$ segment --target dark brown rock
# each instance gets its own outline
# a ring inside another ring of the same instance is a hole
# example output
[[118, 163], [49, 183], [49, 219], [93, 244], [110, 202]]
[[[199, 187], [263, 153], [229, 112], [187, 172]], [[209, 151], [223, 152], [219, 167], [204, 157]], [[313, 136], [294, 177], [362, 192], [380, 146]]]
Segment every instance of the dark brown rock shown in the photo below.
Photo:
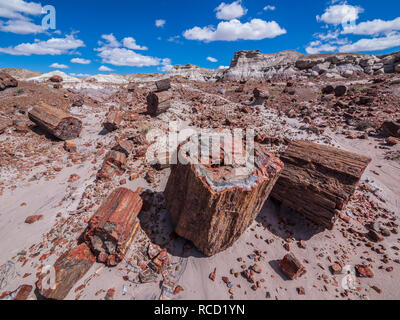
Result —
[[157, 81], [156, 82], [157, 91], [165, 91], [170, 89], [171, 88], [170, 79], [168, 78], [166, 79], [164, 79]]
[[167, 91], [163, 91], [161, 92], [152, 92], [148, 94], [147, 99], [147, 110], [148, 114], [152, 116], [156, 116], [162, 113], [167, 111], [170, 108], [171, 104], [171, 96], [169, 92]]
[[386, 121], [382, 124], [381, 129], [384, 133], [390, 136], [400, 138], [400, 120], [396, 120], [398, 121]]
[[114, 131], [118, 129], [123, 119], [124, 114], [123, 113], [123, 112], [116, 110], [113, 108], [112, 107], [106, 115], [106, 117], [103, 123], [103, 127], [108, 131], [110, 132]]
[[294, 280], [300, 277], [307, 272], [305, 268], [301, 263], [293, 254], [289, 253], [280, 261], [279, 265], [282, 271], [292, 280]]
[[0, 91], [4, 90], [11, 87], [17, 87], [18, 85], [18, 81], [14, 78], [8, 74], [3, 72], [0, 72]]

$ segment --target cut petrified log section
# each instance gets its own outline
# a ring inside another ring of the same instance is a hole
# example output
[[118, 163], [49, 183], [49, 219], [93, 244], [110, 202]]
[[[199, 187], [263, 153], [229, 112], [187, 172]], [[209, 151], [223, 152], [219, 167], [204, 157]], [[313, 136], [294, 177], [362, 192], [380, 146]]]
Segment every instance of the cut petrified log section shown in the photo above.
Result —
[[148, 94], [147, 99], [147, 112], [152, 116], [156, 116], [166, 111], [170, 108], [171, 104], [171, 96], [169, 92], [165, 91], [161, 92], [152, 92]]
[[123, 113], [123, 112], [116, 110], [111, 110], [107, 113], [104, 123], [103, 121], [103, 126], [106, 130], [110, 132], [114, 131], [118, 129], [123, 119], [124, 114]]
[[134, 145], [130, 140], [122, 140], [124, 141], [119, 141], [119, 143], [115, 146], [112, 149], [116, 151], [124, 153], [126, 157], [130, 157], [129, 156], [133, 151], [135, 146]]
[[335, 148], [304, 141], [291, 142], [286, 152], [280, 157], [286, 166], [272, 191], [271, 196], [278, 200], [295, 211], [303, 215], [310, 220], [331, 230], [340, 212], [353, 194], [357, 184], [371, 159], [367, 157]]
[[170, 89], [171, 88], [170, 79], [168, 78], [169, 79], [164, 79], [157, 81], [156, 82], [156, 86], [158, 91], [165, 91]]
[[118, 188], [112, 192], [110, 196], [106, 199], [94, 215], [89, 222], [88, 227], [84, 235], [84, 239], [89, 245], [96, 256], [98, 261], [106, 264], [109, 266], [116, 266], [124, 257], [139, 227], [139, 222], [135, 221], [142, 207], [142, 200], [140, 196], [141, 189], [139, 188], [135, 193], [128, 189], [124, 188]]
[[288, 254], [280, 261], [279, 265], [281, 269], [290, 279], [294, 280], [300, 277], [307, 272], [306, 271], [306, 270], [299, 260], [292, 254], [290, 254], [292, 253]]
[[[225, 155], [229, 152], [229, 145], [221, 145], [220, 154], [224, 155], [219, 164], [215, 162], [209, 165], [192, 163], [184, 164], [180, 161], [171, 166], [171, 173], [164, 193], [166, 200], [167, 208], [170, 212], [176, 233], [184, 238], [191, 240], [198, 249], [208, 256], [212, 256], [230, 247], [244, 232], [258, 215], [279, 175], [282, 168], [282, 162], [272, 154], [267, 153], [260, 145], [256, 144], [255, 149], [255, 166], [246, 168], [229, 164], [228, 159]], [[178, 159], [184, 159], [190, 161], [186, 147], [191, 147], [189, 142], [185, 146], [181, 145], [178, 150]], [[248, 159], [248, 154], [243, 154], [243, 160]], [[200, 145], [201, 151], [206, 146]], [[235, 157], [238, 155], [235, 147]]]
[[[87, 244], [84, 243], [65, 253], [59, 258], [57, 260], [54, 265], [55, 279], [52, 279], [53, 276], [51, 272], [48, 274], [45, 273], [41, 274], [37, 283], [37, 287], [40, 295], [47, 299], [58, 300], [64, 299], [75, 284], [82, 278], [95, 262], [95, 258]], [[52, 280], [56, 281], [53, 286]]]
[[385, 121], [382, 125], [381, 130], [385, 133], [390, 136], [396, 137], [400, 137], [400, 119], [396, 121]]
[[80, 133], [82, 129], [82, 122], [78, 119], [67, 113], [61, 110], [51, 106], [43, 104], [34, 107], [28, 114], [31, 121], [32, 121], [40, 127], [54, 136], [62, 140], [71, 140], [79, 137]]

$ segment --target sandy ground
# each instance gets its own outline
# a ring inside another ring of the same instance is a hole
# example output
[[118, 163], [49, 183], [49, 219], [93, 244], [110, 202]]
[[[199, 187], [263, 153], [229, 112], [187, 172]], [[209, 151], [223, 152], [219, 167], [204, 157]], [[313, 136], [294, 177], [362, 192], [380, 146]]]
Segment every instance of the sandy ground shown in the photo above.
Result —
[[[168, 276], [177, 285], [181, 285], [184, 290], [172, 299], [236, 299], [370, 299], [400, 299], [398, 284], [400, 265], [392, 261], [388, 264], [394, 268], [393, 272], [380, 269], [382, 256], [363, 245], [344, 237], [344, 231], [350, 226], [339, 220], [333, 231], [323, 230], [294, 213], [268, 200], [255, 222], [231, 248], [211, 258], [204, 257], [191, 243], [181, 238], [173, 239], [169, 237], [173, 229], [168, 213], [162, 206], [140, 214], [141, 229], [123, 262], [117, 268], [108, 268], [97, 262], [69, 293], [66, 299], [103, 299], [107, 290], [113, 287], [116, 291], [115, 299], [133, 300], [138, 299], [159, 299], [162, 294], [161, 276], [157, 277], [153, 283], [141, 284], [138, 279], [140, 254], [150, 240], [168, 249], [170, 261]], [[23, 284], [35, 284], [37, 273], [43, 265], [52, 264], [65, 249], [59, 248], [52, 252], [51, 236], [53, 232], [60, 232], [69, 243], [74, 243], [86, 225], [85, 221], [93, 212], [73, 214], [81, 201], [83, 193], [93, 187], [99, 163], [93, 164], [89, 158], [84, 162], [65, 168], [49, 181], [16, 181], [14, 190], [6, 189], [0, 199], [0, 265], [8, 263], [10, 271], [0, 274], [0, 292], [14, 290]], [[343, 149], [369, 156], [373, 159], [361, 181], [379, 189], [380, 196], [387, 202], [381, 204], [399, 217], [400, 187], [400, 162], [384, 160], [384, 151], [378, 148], [380, 143], [372, 138], [365, 140], [351, 140], [328, 130], [319, 138], [307, 135], [309, 139], [326, 143], [330, 142]], [[96, 143], [101, 140], [106, 146], [114, 140], [114, 134], [102, 135], [101, 121], [106, 109], [93, 114], [87, 105], [82, 109], [70, 110], [84, 119], [84, 130], [77, 141], [79, 150], [86, 154], [94, 154]], [[352, 266], [369, 260], [376, 275], [371, 279], [360, 279], [356, 289], [343, 296], [342, 281], [345, 275], [330, 275], [329, 266], [339, 257], [346, 264]], [[287, 252], [283, 246], [288, 237], [292, 237], [291, 250], [305, 265], [307, 273], [298, 280], [291, 281], [279, 270], [278, 263]], [[262, 269], [262, 273], [256, 276], [256, 280], [264, 279], [260, 288], [255, 292], [245, 278], [233, 276], [230, 271], [240, 272], [243, 265], [248, 267], [254, 264], [252, 255], [256, 249], [263, 252], [261, 260], [257, 263]], [[127, 182], [126, 187], [134, 190], [139, 186], [152, 191], [156, 194], [164, 190], [169, 173], [168, 168], [157, 175], [157, 183], [150, 185], [141, 177]], [[383, 243], [391, 259], [398, 259], [398, 252], [392, 248], [399, 244], [397, 237], [393, 235]], [[297, 130], [301, 124], [294, 119], [287, 119], [289, 136], [301, 139], [306, 136]], [[265, 125], [273, 128], [278, 118], [273, 112], [265, 111]], [[45, 217], [33, 225], [24, 224], [26, 216], [41, 214]], [[234, 295], [230, 294], [226, 285], [222, 280], [223, 276], [227, 276], [233, 285]], [[71, 174], [78, 174], [81, 178], [75, 183], [66, 182]], [[169, 114], [174, 119], [182, 105], [176, 104]], [[209, 274], [217, 268], [216, 282], [209, 280]], [[26, 263], [21, 263], [20, 258], [27, 255], [36, 252]], [[296, 246], [299, 240], [306, 240], [306, 249]], [[353, 219], [350, 224], [356, 228], [362, 228], [359, 222]], [[305, 290], [305, 295], [299, 295], [296, 290], [302, 286]], [[381, 294], [373, 290], [372, 285], [383, 289]], [[52, 254], [41, 259], [49, 250]], [[400, 150], [399, 145], [391, 150]], [[281, 224], [283, 218], [288, 224]], [[60, 211], [62, 220], [57, 215]]]

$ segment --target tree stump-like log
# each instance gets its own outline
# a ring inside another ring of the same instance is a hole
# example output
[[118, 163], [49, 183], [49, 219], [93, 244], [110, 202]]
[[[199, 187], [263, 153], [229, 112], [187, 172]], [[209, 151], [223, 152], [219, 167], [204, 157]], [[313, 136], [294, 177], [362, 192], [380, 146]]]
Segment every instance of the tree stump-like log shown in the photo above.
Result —
[[51, 106], [44, 104], [34, 107], [28, 114], [30, 120], [49, 133], [61, 140], [71, 140], [79, 137], [80, 133], [82, 129], [82, 122], [78, 119], [67, 113], [61, 110]]
[[335, 148], [304, 141], [291, 142], [286, 152], [283, 153], [280, 158], [286, 166], [272, 191], [271, 196], [295, 211], [303, 215], [310, 220], [331, 230], [338, 216], [339, 210], [342, 210], [345, 205], [353, 194], [357, 184], [371, 159], [367, 157]]
[[148, 94], [147, 99], [147, 112], [152, 116], [156, 116], [162, 113], [167, 111], [170, 108], [171, 104], [171, 96], [169, 92], [165, 91], [161, 92], [152, 92]]
[[[254, 168], [236, 167], [226, 164], [226, 159], [219, 164], [206, 165], [200, 164], [182, 164], [181, 161], [171, 166], [171, 174], [164, 192], [167, 208], [170, 212], [176, 233], [182, 237], [192, 241], [196, 247], [207, 256], [212, 256], [228, 248], [241, 236], [254, 220], [261, 210], [282, 169], [282, 162], [273, 155], [265, 152], [259, 144], [255, 146], [255, 164]], [[178, 150], [178, 159], [188, 159], [186, 151], [181, 145]], [[223, 146], [220, 153], [225, 153], [227, 149]]]
[[61, 300], [65, 298], [76, 283], [82, 278], [95, 262], [95, 258], [87, 244], [84, 243], [65, 253], [57, 259], [54, 265], [55, 277], [55, 282], [53, 288], [51, 282], [53, 274], [51, 272], [48, 274], [41, 274], [37, 283], [37, 287], [40, 295], [47, 299], [56, 300]]
[[89, 245], [96, 256], [98, 262], [102, 262], [109, 266], [115, 266], [123, 260], [139, 227], [139, 222], [135, 221], [142, 207], [142, 200], [140, 196], [141, 189], [139, 188], [135, 193], [128, 189], [124, 188], [118, 188], [112, 192], [93, 216], [89, 222], [88, 227], [83, 238]]
[[123, 119], [124, 114], [123, 113], [123, 112], [117, 110], [111, 109], [107, 114], [105, 119], [103, 123], [103, 127], [108, 131], [110, 132], [114, 131], [118, 129]]

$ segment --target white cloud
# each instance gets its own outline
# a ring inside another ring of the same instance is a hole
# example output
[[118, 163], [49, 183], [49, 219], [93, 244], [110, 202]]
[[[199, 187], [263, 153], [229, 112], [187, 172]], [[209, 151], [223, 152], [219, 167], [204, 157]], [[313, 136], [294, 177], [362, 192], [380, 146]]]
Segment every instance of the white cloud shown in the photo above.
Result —
[[277, 7], [270, 5], [268, 5], [264, 7], [263, 10], [266, 11], [271, 10], [269, 11], [274, 11], [276, 8]]
[[341, 52], [359, 52], [378, 51], [392, 48], [400, 46], [400, 33], [395, 32], [383, 37], [378, 37], [367, 39], [361, 39], [354, 43], [345, 45], [340, 47], [339, 50]]
[[66, 65], [57, 63], [54, 63], [52, 64], [48, 67], [59, 69], [66, 69], [70, 68]]
[[136, 44], [136, 40], [134, 38], [130, 37], [127, 37], [123, 39], [123, 44], [126, 48], [134, 50], [147, 50], [149, 49], [145, 46], [140, 46]]
[[21, 14], [34, 15], [40, 15], [42, 12], [42, 8], [41, 4], [33, 2], [26, 2], [22, 0], [0, 0], [0, 17], [14, 19], [14, 18], [21, 19], [27, 19]]
[[337, 47], [330, 44], [321, 44], [321, 42], [319, 41], [313, 41], [315, 42], [311, 42], [309, 46], [306, 48], [306, 52], [309, 54], [317, 54], [323, 52], [333, 52], [337, 50]]
[[241, 1], [239, 0], [229, 4], [227, 4], [223, 2], [215, 9], [216, 13], [216, 17], [221, 20], [230, 20], [241, 17], [247, 13], [247, 9], [246, 9], [241, 5]]
[[162, 27], [166, 24], [166, 20], [160, 19], [159, 19], [155, 21], [155, 25], [158, 27]]
[[103, 65], [99, 67], [98, 70], [100, 71], [107, 72], [114, 71], [114, 70], [110, 68]]
[[87, 77], [91, 76], [90, 74], [78, 73], [70, 73], [71, 76], [76, 77]]
[[219, 61], [215, 58], [211, 57], [207, 57], [206, 59], [211, 62], [215, 63]]
[[223, 70], [221, 69], [227, 69], [230, 67], [228, 66], [219, 66], [218, 70], [219, 69]]
[[354, 6], [346, 4], [341, 4], [337, 5], [333, 5], [327, 8], [322, 16], [317, 15], [317, 21], [321, 21], [330, 24], [337, 25], [343, 23], [352, 22], [357, 20], [359, 16], [364, 10], [364, 9], [358, 6]]
[[273, 38], [286, 33], [286, 30], [281, 28], [277, 22], [273, 21], [269, 22], [259, 19], [253, 19], [249, 22], [243, 23], [236, 19], [228, 21], [220, 22], [216, 29], [209, 27], [205, 27], [201, 28], [197, 26], [184, 32], [183, 35], [186, 39], [193, 40], [198, 40], [207, 42], [216, 41], [234, 41], [242, 39], [243, 40], [261, 40], [267, 38]]
[[51, 38], [46, 41], [42, 41], [36, 40], [32, 43], [23, 43], [13, 47], [0, 48], [0, 52], [9, 54], [14, 55], [20, 55], [29, 56], [33, 54], [40, 55], [59, 55], [72, 52], [70, 51], [80, 47], [84, 47], [85, 45], [83, 41], [74, 37], [74, 35], [68, 35], [64, 38]]
[[161, 61], [162, 67], [159, 67], [158, 70], [163, 72], [167, 72], [171, 69], [172, 69], [173, 65], [172, 67], [171, 60], [168, 58], [166, 58]]
[[0, 20], [0, 31], [13, 33], [18, 34], [33, 34], [42, 33], [45, 31], [41, 25], [37, 25], [33, 23], [28, 20], [9, 20], [3, 24]]
[[91, 60], [84, 59], [80, 58], [73, 58], [72, 60], [71, 58], [71, 63], [84, 64], [90, 64], [91, 62]]
[[[107, 42], [106, 46], [114, 48], [115, 47], [119, 47], [122, 45], [117, 40], [113, 34], [112, 33], [110, 34], [105, 34], [101, 36], [102, 38], [103, 39], [107, 41]], [[103, 45], [105, 44], [101, 41], [99, 41], [99, 45]]]
[[400, 17], [390, 21], [386, 21], [379, 19], [377, 19], [360, 23], [354, 26], [345, 27], [341, 34], [371, 35], [386, 34], [395, 31], [400, 30]]

